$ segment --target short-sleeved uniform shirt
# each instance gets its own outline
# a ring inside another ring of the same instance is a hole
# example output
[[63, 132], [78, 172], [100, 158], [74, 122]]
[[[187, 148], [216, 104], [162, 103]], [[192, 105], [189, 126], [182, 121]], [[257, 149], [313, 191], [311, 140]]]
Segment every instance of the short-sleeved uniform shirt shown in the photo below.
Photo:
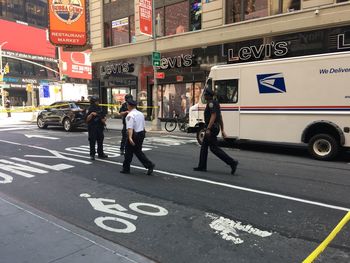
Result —
[[[127, 105], [127, 104], [128, 103], [124, 102], [119, 110], [119, 113], [124, 112], [128, 110]], [[123, 116], [122, 119], [123, 126], [126, 126], [126, 116]]]
[[136, 109], [131, 110], [129, 113], [126, 117], [126, 125], [127, 129], [131, 128], [132, 129], [137, 133], [145, 130], [145, 119], [143, 113], [142, 113]]
[[215, 100], [208, 102], [207, 104], [204, 112], [205, 124], [208, 125], [210, 120], [211, 114], [216, 112], [216, 119], [214, 123], [220, 124], [221, 116], [221, 112], [219, 102], [218, 102]]

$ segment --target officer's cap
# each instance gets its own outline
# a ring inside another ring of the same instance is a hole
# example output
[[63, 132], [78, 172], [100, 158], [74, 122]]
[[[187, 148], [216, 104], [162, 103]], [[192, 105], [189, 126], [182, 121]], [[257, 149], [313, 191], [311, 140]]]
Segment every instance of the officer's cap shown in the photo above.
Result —
[[214, 95], [214, 93], [211, 89], [207, 88], [204, 90], [204, 96], [206, 96], [213, 97]]
[[125, 101], [132, 100], [133, 98], [134, 97], [130, 94], [126, 94], [128, 95], [125, 95]]
[[128, 105], [133, 106], [137, 106], [137, 101], [136, 101], [132, 99], [131, 99], [127, 101]]
[[99, 102], [99, 98], [96, 96], [91, 96], [90, 98], [90, 102], [93, 103], [97, 102], [98, 100]]

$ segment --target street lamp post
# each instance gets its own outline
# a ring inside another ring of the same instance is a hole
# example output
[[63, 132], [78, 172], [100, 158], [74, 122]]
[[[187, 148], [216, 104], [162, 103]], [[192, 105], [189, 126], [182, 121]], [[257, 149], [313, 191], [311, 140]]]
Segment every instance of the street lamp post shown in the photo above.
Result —
[[[153, 65], [154, 77], [153, 94], [154, 92], [154, 112], [154, 117], [152, 121], [152, 124], [151, 129], [154, 131], [160, 131], [161, 129], [161, 124], [159, 119], [158, 118], [158, 110], [159, 112], [158, 103], [158, 95], [157, 66]], [[156, 23], [155, 4], [155, 0], [152, 0], [152, 25], [153, 45], [153, 51], [156, 52], [157, 50], [157, 44], [156, 37], [157, 39], [156, 30]]]
[[[0, 73], [3, 77], [4, 76], [3, 71], [2, 53], [2, 49], [3, 45], [7, 44], [8, 42], [6, 41], [0, 44]], [[4, 89], [1, 85], [2, 102], [2, 105], [4, 105], [5, 100], [4, 96], [5, 98], [4, 93]]]

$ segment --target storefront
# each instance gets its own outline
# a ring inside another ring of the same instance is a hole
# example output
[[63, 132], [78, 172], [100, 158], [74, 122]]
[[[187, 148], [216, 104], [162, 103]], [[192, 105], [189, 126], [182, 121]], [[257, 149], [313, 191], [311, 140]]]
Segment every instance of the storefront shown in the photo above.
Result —
[[[240, 63], [271, 59], [337, 52], [350, 51], [350, 26], [330, 28], [257, 39], [241, 42], [224, 44], [162, 54], [161, 64], [158, 70], [158, 90], [153, 89], [153, 70], [151, 65], [150, 56], [126, 59], [122, 61], [116, 61], [97, 63], [93, 66], [95, 70], [94, 78], [100, 80], [100, 92], [105, 101], [118, 105], [123, 102], [123, 96], [127, 93], [131, 93], [138, 101], [140, 107], [149, 119], [152, 115], [152, 106], [160, 106], [158, 118], [170, 118], [176, 115], [185, 116], [190, 106], [198, 103], [207, 76], [211, 67], [218, 64]], [[154, 105], [153, 100], [157, 91], [158, 105]]]

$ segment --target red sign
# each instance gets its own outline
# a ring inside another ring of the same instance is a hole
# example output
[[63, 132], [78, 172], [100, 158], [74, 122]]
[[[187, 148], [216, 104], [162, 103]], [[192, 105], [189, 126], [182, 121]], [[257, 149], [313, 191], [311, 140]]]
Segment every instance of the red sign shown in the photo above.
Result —
[[139, 5], [140, 32], [146, 35], [152, 36], [152, 0], [140, 0]]
[[165, 73], [163, 72], [157, 72], [156, 74], [156, 78], [159, 79], [164, 79], [165, 77]]
[[91, 50], [87, 50], [83, 52], [65, 52], [64, 53], [63, 48], [59, 48], [60, 56], [60, 68], [62, 75], [66, 75], [72, 78], [88, 79], [92, 80], [92, 74], [91, 70], [92, 70], [90, 57], [91, 55]]
[[86, 20], [86, 0], [48, 0], [50, 41], [54, 44], [57, 45], [83, 46], [87, 43]]
[[[25, 24], [21, 24], [0, 19], [0, 43], [8, 42], [2, 46], [3, 52], [7, 51], [16, 52], [24, 54], [29, 54], [26, 59], [41, 60], [46, 60], [39, 57], [36, 58], [35, 56], [40, 56], [53, 59], [55, 58], [55, 48], [49, 41], [47, 35], [47, 30], [33, 27]], [[26, 58], [26, 57], [18, 54], [11, 54], [12, 55], [19, 57]], [[11, 55], [9, 52], [4, 53]]]

